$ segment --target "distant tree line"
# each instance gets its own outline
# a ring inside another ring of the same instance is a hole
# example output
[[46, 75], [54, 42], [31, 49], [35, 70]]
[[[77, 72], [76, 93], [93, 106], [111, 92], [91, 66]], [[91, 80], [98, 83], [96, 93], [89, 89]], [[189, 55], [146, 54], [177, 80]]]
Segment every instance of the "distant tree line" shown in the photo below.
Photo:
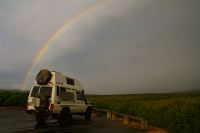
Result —
[[28, 92], [21, 92], [13, 91], [15, 92], [9, 91], [0, 91], [0, 106], [21, 106], [25, 107], [28, 95]]

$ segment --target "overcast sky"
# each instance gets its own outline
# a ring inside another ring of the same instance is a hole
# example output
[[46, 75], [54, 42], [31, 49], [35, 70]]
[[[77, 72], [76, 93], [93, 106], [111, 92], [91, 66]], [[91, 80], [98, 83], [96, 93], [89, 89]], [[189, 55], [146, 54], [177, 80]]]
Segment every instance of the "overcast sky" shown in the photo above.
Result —
[[[72, 77], [78, 78], [83, 85], [86, 93], [95, 94], [110, 94], [133, 93], [156, 92], [165, 92], [200, 89], [200, 15], [199, 0], [111, 0], [85, 14], [79, 18], [50, 44], [39, 61], [34, 67], [33, 73], [29, 78], [29, 82], [26, 88], [30, 90], [33, 81], [35, 76], [40, 69], [45, 68], [63, 73]], [[97, 1], [93, 0], [23, 0], [0, 0], [0, 88], [9, 89], [19, 89], [21, 83], [34, 57], [45, 41], [53, 33], [61, 26], [72, 16], [92, 5]]]

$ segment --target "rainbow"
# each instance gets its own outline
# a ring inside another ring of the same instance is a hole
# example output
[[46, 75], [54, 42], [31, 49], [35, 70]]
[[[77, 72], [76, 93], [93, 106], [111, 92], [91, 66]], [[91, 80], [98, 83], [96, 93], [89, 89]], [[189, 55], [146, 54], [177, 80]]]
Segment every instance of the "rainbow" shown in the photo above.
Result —
[[72, 16], [60, 27], [48, 37], [48, 39], [44, 42], [42, 46], [37, 53], [31, 63], [31, 64], [28, 69], [27, 73], [26, 73], [24, 78], [20, 86], [20, 90], [25, 90], [27, 83], [28, 79], [33, 72], [33, 69], [36, 64], [37, 64], [40, 59], [44, 54], [46, 50], [53, 41], [58, 37], [69, 27], [76, 21], [80, 18], [84, 16], [90, 12], [96, 10], [94, 9], [99, 8], [104, 5], [104, 3], [108, 2], [110, 0], [107, 0], [103, 1], [97, 2], [89, 6], [83, 10]]

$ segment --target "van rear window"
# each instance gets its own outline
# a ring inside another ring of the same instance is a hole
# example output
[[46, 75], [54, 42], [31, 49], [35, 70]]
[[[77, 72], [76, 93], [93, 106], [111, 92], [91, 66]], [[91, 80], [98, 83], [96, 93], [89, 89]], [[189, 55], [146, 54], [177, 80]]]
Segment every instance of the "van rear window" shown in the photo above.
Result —
[[38, 95], [39, 90], [39, 86], [34, 86], [33, 91], [32, 89], [31, 97], [34, 97]]
[[39, 95], [42, 95], [51, 97], [52, 89], [52, 87], [41, 87], [40, 90]]
[[39, 95], [42, 95], [51, 97], [52, 89], [52, 87], [46, 87], [34, 86], [33, 91], [32, 89], [31, 97], [35, 97]]

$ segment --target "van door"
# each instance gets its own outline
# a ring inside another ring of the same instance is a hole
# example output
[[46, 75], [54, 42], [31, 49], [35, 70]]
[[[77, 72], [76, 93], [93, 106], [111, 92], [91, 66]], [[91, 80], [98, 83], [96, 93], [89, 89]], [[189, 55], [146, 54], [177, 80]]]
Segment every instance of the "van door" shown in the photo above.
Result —
[[82, 94], [80, 93], [82, 92], [76, 91], [76, 103], [78, 104], [77, 107], [78, 112], [82, 112], [80, 113], [85, 112], [86, 109], [84, 108], [86, 108], [84, 99]]

